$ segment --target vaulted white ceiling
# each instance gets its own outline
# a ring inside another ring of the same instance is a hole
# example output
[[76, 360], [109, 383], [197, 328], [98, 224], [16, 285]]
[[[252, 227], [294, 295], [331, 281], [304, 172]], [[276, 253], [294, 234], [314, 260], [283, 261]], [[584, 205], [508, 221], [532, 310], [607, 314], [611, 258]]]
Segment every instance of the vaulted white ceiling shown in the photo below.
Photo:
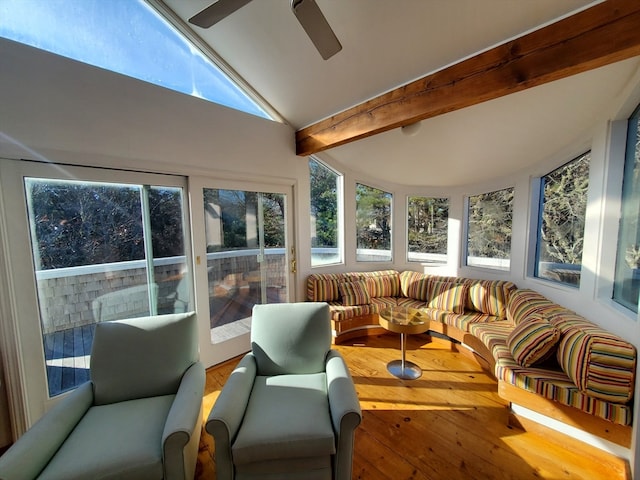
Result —
[[[599, 2], [578, 0], [316, 0], [343, 46], [343, 50], [327, 61], [322, 59], [291, 12], [288, 0], [255, 0], [209, 29], [189, 26], [199, 36], [282, 115], [294, 129], [299, 129], [369, 99]], [[586, 142], [594, 125], [608, 114], [612, 102], [639, 69], [640, 58], [631, 59], [424, 121], [417, 135], [409, 137], [394, 130], [328, 150], [321, 155], [358, 172], [398, 184], [442, 187], [487, 181], [526, 169], [563, 151]], [[184, 21], [210, 4], [213, 0], [165, 0], [165, 5]]]

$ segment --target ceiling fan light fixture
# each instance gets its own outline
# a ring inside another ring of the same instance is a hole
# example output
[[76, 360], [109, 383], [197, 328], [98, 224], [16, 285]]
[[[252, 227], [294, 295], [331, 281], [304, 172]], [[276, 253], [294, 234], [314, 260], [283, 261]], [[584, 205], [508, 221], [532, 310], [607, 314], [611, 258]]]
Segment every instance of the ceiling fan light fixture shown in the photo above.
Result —
[[422, 122], [423, 121], [417, 121], [417, 122], [405, 125], [401, 127], [401, 130], [404, 135], [407, 136], [411, 137], [417, 135], [417, 134], [421, 128]]

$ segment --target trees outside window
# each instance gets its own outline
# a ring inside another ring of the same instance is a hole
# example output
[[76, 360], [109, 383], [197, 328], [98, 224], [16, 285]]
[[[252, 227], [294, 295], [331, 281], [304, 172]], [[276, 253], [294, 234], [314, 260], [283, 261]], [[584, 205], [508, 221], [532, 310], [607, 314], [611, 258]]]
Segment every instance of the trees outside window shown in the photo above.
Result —
[[589, 151], [541, 178], [540, 187], [540, 209], [539, 213], [535, 276], [574, 286], [579, 286], [581, 273], [581, 264], [584, 242], [584, 234], [587, 196], [589, 183], [589, 171], [590, 153]]
[[629, 119], [622, 195], [622, 207], [617, 252], [617, 256], [613, 297], [616, 302], [636, 313], [638, 309], [640, 290], [640, 105]]
[[514, 188], [505, 189], [468, 197], [467, 242], [467, 265], [508, 270], [510, 266], [510, 255], [512, 228]]
[[310, 177], [311, 241], [311, 267], [341, 263], [343, 258], [339, 237], [340, 213], [339, 209], [342, 183], [340, 175], [325, 165], [311, 157], [309, 161]]
[[356, 261], [392, 261], [391, 246], [391, 216], [392, 194], [379, 189], [357, 183], [356, 188], [356, 236], [357, 242]]
[[407, 261], [439, 263], [446, 263], [448, 235], [448, 218], [449, 200], [445, 198], [438, 198], [414, 196], [408, 197], [407, 206]]

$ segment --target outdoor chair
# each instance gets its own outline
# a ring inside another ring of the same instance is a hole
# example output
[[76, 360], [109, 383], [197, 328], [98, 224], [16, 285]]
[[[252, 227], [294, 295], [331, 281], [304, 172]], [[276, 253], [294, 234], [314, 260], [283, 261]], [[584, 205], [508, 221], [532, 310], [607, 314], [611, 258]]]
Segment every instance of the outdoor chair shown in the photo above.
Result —
[[351, 479], [355, 429], [361, 421], [361, 412], [353, 381], [340, 353], [331, 349], [331, 333], [328, 304], [308, 302], [304, 303], [257, 305], [253, 308], [251, 339], [251, 352], [245, 355], [228, 379], [208, 417], [206, 429], [215, 439], [215, 458], [217, 478], [221, 480], [241, 479]]
[[122, 320], [97, 324], [92, 348], [90, 370], [91, 380], [79, 386], [48, 412], [0, 458], [0, 480], [26, 479], [157, 479], [174, 480], [193, 479], [202, 427], [202, 404], [206, 373], [198, 358], [197, 323], [195, 313], [187, 313]]

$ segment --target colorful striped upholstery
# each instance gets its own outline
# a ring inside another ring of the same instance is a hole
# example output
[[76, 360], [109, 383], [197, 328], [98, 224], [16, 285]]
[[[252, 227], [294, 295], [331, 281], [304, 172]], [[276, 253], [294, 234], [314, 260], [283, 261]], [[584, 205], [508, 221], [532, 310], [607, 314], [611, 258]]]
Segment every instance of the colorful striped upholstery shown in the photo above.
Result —
[[558, 348], [557, 357], [559, 363], [563, 370], [579, 389], [580, 391], [593, 397], [616, 403], [626, 403], [632, 398], [634, 391], [634, 383], [636, 359], [636, 352], [633, 345], [604, 330], [594, 326], [588, 329], [578, 328], [569, 329], [563, 336]]
[[565, 308], [555, 304], [539, 293], [533, 290], [527, 289], [515, 289], [509, 296], [507, 304], [506, 318], [511, 322], [516, 325], [524, 321], [533, 314], [538, 313], [544, 313], [544, 316], [547, 317], [554, 312], [567, 312]]
[[348, 306], [365, 305], [371, 303], [371, 299], [365, 282], [360, 280], [361, 281], [341, 282], [338, 286], [343, 305]]
[[477, 312], [471, 312], [462, 314], [458, 314], [448, 311], [427, 308], [423, 310], [430, 319], [441, 322], [454, 327], [465, 332], [469, 332], [472, 325], [478, 323], [490, 323], [499, 320], [497, 317], [491, 316]]
[[340, 321], [363, 315], [366, 315], [379, 312], [380, 307], [374, 303], [366, 305], [350, 306], [346, 306], [339, 302], [328, 302], [330, 309], [331, 319], [335, 321]]
[[[383, 270], [385, 271], [310, 275], [307, 281], [307, 298], [312, 301], [328, 301], [333, 322], [345, 321], [344, 326], [360, 317], [375, 315], [383, 308], [394, 304], [423, 309], [432, 322], [440, 322], [472, 335], [485, 345], [494, 357], [496, 378], [549, 399], [621, 425], [631, 425], [633, 420], [632, 397], [634, 390], [636, 351], [632, 345], [565, 308], [552, 302], [533, 290], [516, 288], [511, 282], [481, 280], [431, 275], [410, 271]], [[561, 333], [557, 354], [540, 366], [522, 366], [515, 360], [507, 341], [509, 335], [518, 324], [543, 317]], [[371, 298], [369, 304], [352, 306], [343, 305], [340, 298], [339, 283], [363, 280]], [[463, 313], [455, 313], [450, 310], [460, 311], [460, 292], [466, 288], [467, 292]], [[459, 295], [448, 298], [449, 291], [455, 291]], [[428, 302], [439, 307], [429, 309]], [[442, 297], [433, 297], [436, 290]]]
[[396, 297], [400, 295], [400, 274], [394, 270], [385, 270], [387, 271], [365, 272], [360, 274], [361, 279], [365, 281], [370, 295], [372, 298], [381, 297]]
[[514, 327], [507, 338], [507, 343], [514, 359], [521, 365], [525, 367], [529, 367], [543, 362], [549, 358], [555, 353], [560, 337], [560, 331], [548, 321], [539, 315], [537, 315], [519, 324]]
[[469, 283], [469, 309], [503, 318], [507, 318], [507, 303], [511, 294], [516, 288], [515, 284], [507, 281], [477, 280]]
[[325, 301], [328, 302], [340, 300], [338, 287], [339, 283], [346, 281], [345, 275], [341, 274], [313, 274], [308, 276], [307, 281], [307, 300], [313, 302]]
[[426, 302], [423, 301], [405, 297], [397, 297], [396, 301], [398, 306], [410, 307], [411, 308], [422, 309], [426, 307]]
[[[500, 354], [506, 345], [507, 339], [510, 333], [514, 329], [513, 324], [505, 320], [500, 321], [486, 322], [476, 322], [469, 324], [469, 332], [483, 343], [496, 359]], [[510, 350], [507, 348], [506, 351], [510, 357]]]
[[590, 414], [621, 425], [631, 425], [633, 420], [633, 412], [632, 405], [609, 402], [583, 393], [560, 368], [553, 369], [545, 364], [545, 368], [527, 367], [522, 367], [511, 357], [501, 357], [496, 364], [496, 375], [498, 379], [561, 404], [573, 407]]
[[400, 274], [401, 290], [402, 296], [415, 299], [416, 300], [429, 301], [428, 276], [422, 273], [411, 271], [404, 271]]
[[429, 281], [429, 299], [427, 303], [427, 307], [451, 312], [461, 314], [463, 313], [466, 305], [469, 292], [469, 285], [464, 283], [457, 283], [433, 281]]

